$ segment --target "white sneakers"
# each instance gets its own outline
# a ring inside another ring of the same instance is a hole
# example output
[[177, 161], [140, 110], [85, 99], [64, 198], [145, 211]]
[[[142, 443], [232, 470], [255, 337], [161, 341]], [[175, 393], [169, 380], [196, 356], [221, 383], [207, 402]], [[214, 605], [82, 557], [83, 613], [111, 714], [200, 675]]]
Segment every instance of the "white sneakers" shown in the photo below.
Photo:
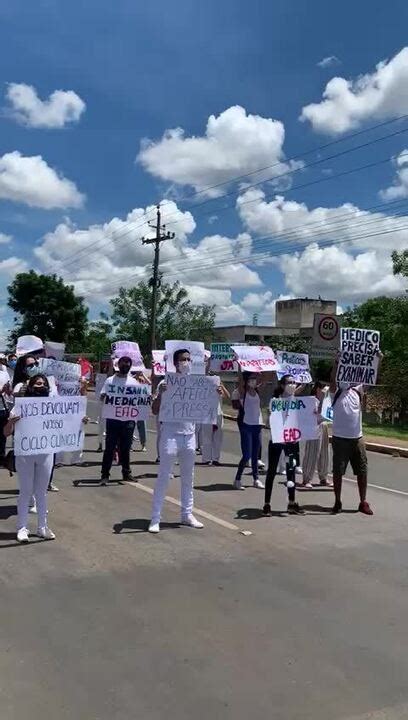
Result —
[[29, 507], [29, 513], [32, 514], [37, 514], [37, 507], [35, 501], [33, 505]]
[[245, 490], [245, 487], [242, 485], [241, 480], [235, 480], [233, 484], [234, 489], [237, 490]]
[[263, 483], [258, 479], [256, 480], [254, 480], [253, 485], [254, 488], [261, 489], [265, 489], [265, 487]]
[[17, 535], [17, 541], [20, 543], [25, 544], [29, 542], [29, 534], [27, 529], [26, 528], [22, 528], [18, 530]]
[[54, 540], [56, 537], [54, 533], [47, 527], [42, 527], [44, 528], [38, 528], [37, 532], [37, 536], [45, 540]]
[[196, 529], [201, 529], [205, 526], [201, 522], [197, 520], [193, 514], [190, 514], [182, 518], [181, 523], [182, 525], [190, 527]]
[[[189, 514], [181, 519], [181, 525], [190, 527], [196, 529], [201, 529], [205, 526], [201, 522], [197, 520], [193, 514]], [[160, 523], [152, 520], [149, 525], [148, 532], [154, 534], [158, 534], [160, 531]]]

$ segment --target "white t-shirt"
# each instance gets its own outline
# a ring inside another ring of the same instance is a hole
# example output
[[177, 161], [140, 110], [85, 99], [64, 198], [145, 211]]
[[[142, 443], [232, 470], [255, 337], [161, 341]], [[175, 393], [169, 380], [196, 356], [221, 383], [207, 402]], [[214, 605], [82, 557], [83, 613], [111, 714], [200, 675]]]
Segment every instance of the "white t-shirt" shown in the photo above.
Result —
[[[183, 435], [195, 435], [195, 423], [187, 421], [161, 421], [161, 430], [172, 434]], [[158, 383], [157, 389], [157, 395], [161, 386], [165, 383], [165, 378]]]
[[[354, 439], [362, 437], [362, 413], [361, 400], [358, 393], [362, 394], [364, 386], [360, 385], [353, 388], [343, 390], [337, 398], [333, 408], [333, 436], [343, 438]], [[331, 393], [332, 403], [336, 394]]]
[[125, 377], [121, 377], [115, 374], [111, 376], [106, 379], [101, 390], [101, 395], [108, 395], [110, 387], [123, 387], [134, 386], [139, 384], [130, 374]]

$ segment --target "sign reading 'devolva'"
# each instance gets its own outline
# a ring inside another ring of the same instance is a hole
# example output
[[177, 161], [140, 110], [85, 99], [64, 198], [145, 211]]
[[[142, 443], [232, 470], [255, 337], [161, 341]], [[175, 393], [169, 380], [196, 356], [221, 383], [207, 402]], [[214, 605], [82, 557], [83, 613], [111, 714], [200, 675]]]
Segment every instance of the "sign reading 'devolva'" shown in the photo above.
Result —
[[102, 418], [107, 419], [113, 419], [123, 421], [132, 421], [146, 420], [149, 418], [152, 401], [151, 389], [151, 385], [146, 383], [122, 384], [106, 383], [103, 389], [105, 396], [103, 402]]
[[161, 394], [160, 414], [159, 418], [161, 422], [175, 422], [179, 421], [196, 422], [213, 425], [217, 423], [217, 414], [220, 397], [217, 391], [220, 381], [219, 376], [189, 375], [182, 375], [178, 373], [166, 373], [166, 390]]
[[14, 441], [14, 451], [16, 456], [22, 455], [51, 454], [58, 452], [80, 451], [83, 447], [84, 435], [82, 422], [86, 412], [86, 397], [63, 398], [59, 397], [39, 398], [29, 398], [17, 397], [15, 404], [16, 415], [20, 417], [15, 426]]
[[312, 382], [309, 365], [309, 358], [308, 354], [296, 353], [284, 351], [276, 351], [276, 357], [281, 367], [277, 372], [278, 378], [280, 379], [285, 375], [291, 375], [295, 380], [299, 384]]
[[373, 330], [359, 329], [353, 328], [341, 328], [341, 354], [337, 372], [337, 382], [344, 382], [352, 384], [376, 385], [379, 362], [380, 332]]
[[272, 349], [267, 346], [245, 346], [233, 345], [231, 346], [237, 361], [240, 366], [242, 371], [260, 372], [269, 371], [276, 371], [280, 369], [280, 366]]
[[272, 443], [278, 443], [297, 442], [301, 440], [310, 440], [317, 439], [319, 431], [318, 427], [316, 409], [316, 398], [311, 396], [307, 397], [293, 397], [284, 398], [273, 398], [270, 402], [270, 426]]

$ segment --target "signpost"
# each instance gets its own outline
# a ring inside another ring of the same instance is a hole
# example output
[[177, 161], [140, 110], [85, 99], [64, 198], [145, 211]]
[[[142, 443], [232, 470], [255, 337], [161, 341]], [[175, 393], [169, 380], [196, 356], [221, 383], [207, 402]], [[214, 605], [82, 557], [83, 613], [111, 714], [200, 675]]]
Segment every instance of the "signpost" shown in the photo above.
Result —
[[340, 326], [338, 316], [322, 314], [314, 314], [313, 337], [311, 355], [313, 359], [335, 359], [337, 353], [339, 349], [340, 341]]

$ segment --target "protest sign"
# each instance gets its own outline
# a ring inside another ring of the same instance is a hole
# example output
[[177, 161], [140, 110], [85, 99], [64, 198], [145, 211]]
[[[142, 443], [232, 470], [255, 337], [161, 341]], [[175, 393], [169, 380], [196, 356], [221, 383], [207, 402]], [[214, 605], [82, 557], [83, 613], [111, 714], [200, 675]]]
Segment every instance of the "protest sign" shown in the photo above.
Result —
[[21, 418], [16, 422], [14, 437], [14, 451], [16, 456], [22, 455], [51, 454], [65, 451], [69, 452], [82, 450], [84, 438], [82, 421], [86, 413], [86, 398], [82, 397], [62, 398], [57, 397], [39, 398], [30, 398], [16, 397], [14, 412]]
[[164, 376], [166, 371], [166, 367], [164, 358], [165, 354], [165, 350], [152, 350], [152, 367], [154, 375], [158, 377]]
[[95, 376], [95, 395], [98, 400], [100, 398], [99, 397], [102, 391], [102, 389], [107, 378], [107, 374], [103, 373], [97, 373]]
[[218, 376], [193, 375], [182, 375], [178, 373], [166, 373], [166, 390], [161, 394], [160, 421], [175, 422], [179, 421], [198, 422], [211, 425], [216, 424], [220, 397], [217, 391], [220, 380]]
[[117, 365], [117, 360], [122, 357], [129, 357], [132, 361], [131, 371], [140, 370], [145, 370], [144, 362], [137, 342], [129, 341], [118, 341], [111, 344], [112, 358], [114, 361], [114, 366]]
[[316, 410], [316, 400], [313, 396], [305, 397], [297, 397], [294, 396], [286, 398], [273, 398], [270, 403], [270, 424], [272, 443], [282, 443], [316, 439], [319, 437], [319, 433]]
[[313, 334], [311, 356], [315, 359], [334, 359], [338, 352], [340, 336], [340, 327], [338, 317], [333, 315], [319, 314], [314, 314]]
[[332, 403], [330, 395], [329, 395], [324, 398], [321, 409], [321, 414], [323, 418], [327, 421], [332, 422], [333, 420], [333, 410]]
[[276, 371], [280, 369], [279, 364], [272, 349], [266, 346], [248, 346], [232, 345], [231, 347], [240, 366], [242, 371], [260, 372], [269, 371]]
[[58, 384], [58, 382], [79, 382], [81, 377], [81, 370], [80, 365], [63, 361], [51, 359], [52, 358], [40, 358], [38, 360], [40, 371], [47, 376], [53, 376]]
[[165, 345], [166, 370], [171, 373], [175, 373], [176, 369], [173, 362], [173, 356], [175, 351], [181, 349], [187, 349], [190, 353], [192, 362], [191, 373], [194, 374], [204, 374], [205, 370], [205, 348], [203, 342], [194, 341], [172, 340], [166, 340]]
[[57, 360], [63, 360], [64, 355], [65, 351], [65, 343], [56, 342], [50, 341], [45, 341], [44, 346], [45, 356], [49, 358], [53, 358]]
[[145, 420], [149, 419], [152, 400], [151, 389], [151, 385], [144, 383], [108, 383], [105, 387], [104, 392], [106, 392], [103, 402], [102, 417], [105, 419], [113, 419], [123, 421], [135, 420], [133, 421]]
[[[10, 377], [7, 371], [2, 369], [1, 371], [0, 369], [0, 391], [1, 393], [3, 387], [8, 384], [12, 384], [10, 378]], [[0, 403], [0, 405], [0, 411], [2, 408]]]
[[56, 386], [58, 394], [62, 396], [76, 396], [80, 395], [81, 386], [80, 382], [74, 381], [60, 381], [56, 382]]
[[238, 365], [235, 359], [234, 351], [232, 350], [231, 345], [223, 343], [211, 343], [211, 358], [210, 369], [215, 372], [238, 372]]
[[312, 382], [309, 365], [309, 358], [308, 354], [296, 353], [284, 351], [276, 351], [276, 357], [280, 367], [276, 374], [280, 380], [285, 375], [291, 375], [295, 380], [299, 384]]
[[360, 329], [352, 328], [341, 328], [341, 354], [337, 372], [337, 382], [341, 383], [373, 385], [376, 384], [379, 360], [379, 354], [380, 332], [373, 330]]

